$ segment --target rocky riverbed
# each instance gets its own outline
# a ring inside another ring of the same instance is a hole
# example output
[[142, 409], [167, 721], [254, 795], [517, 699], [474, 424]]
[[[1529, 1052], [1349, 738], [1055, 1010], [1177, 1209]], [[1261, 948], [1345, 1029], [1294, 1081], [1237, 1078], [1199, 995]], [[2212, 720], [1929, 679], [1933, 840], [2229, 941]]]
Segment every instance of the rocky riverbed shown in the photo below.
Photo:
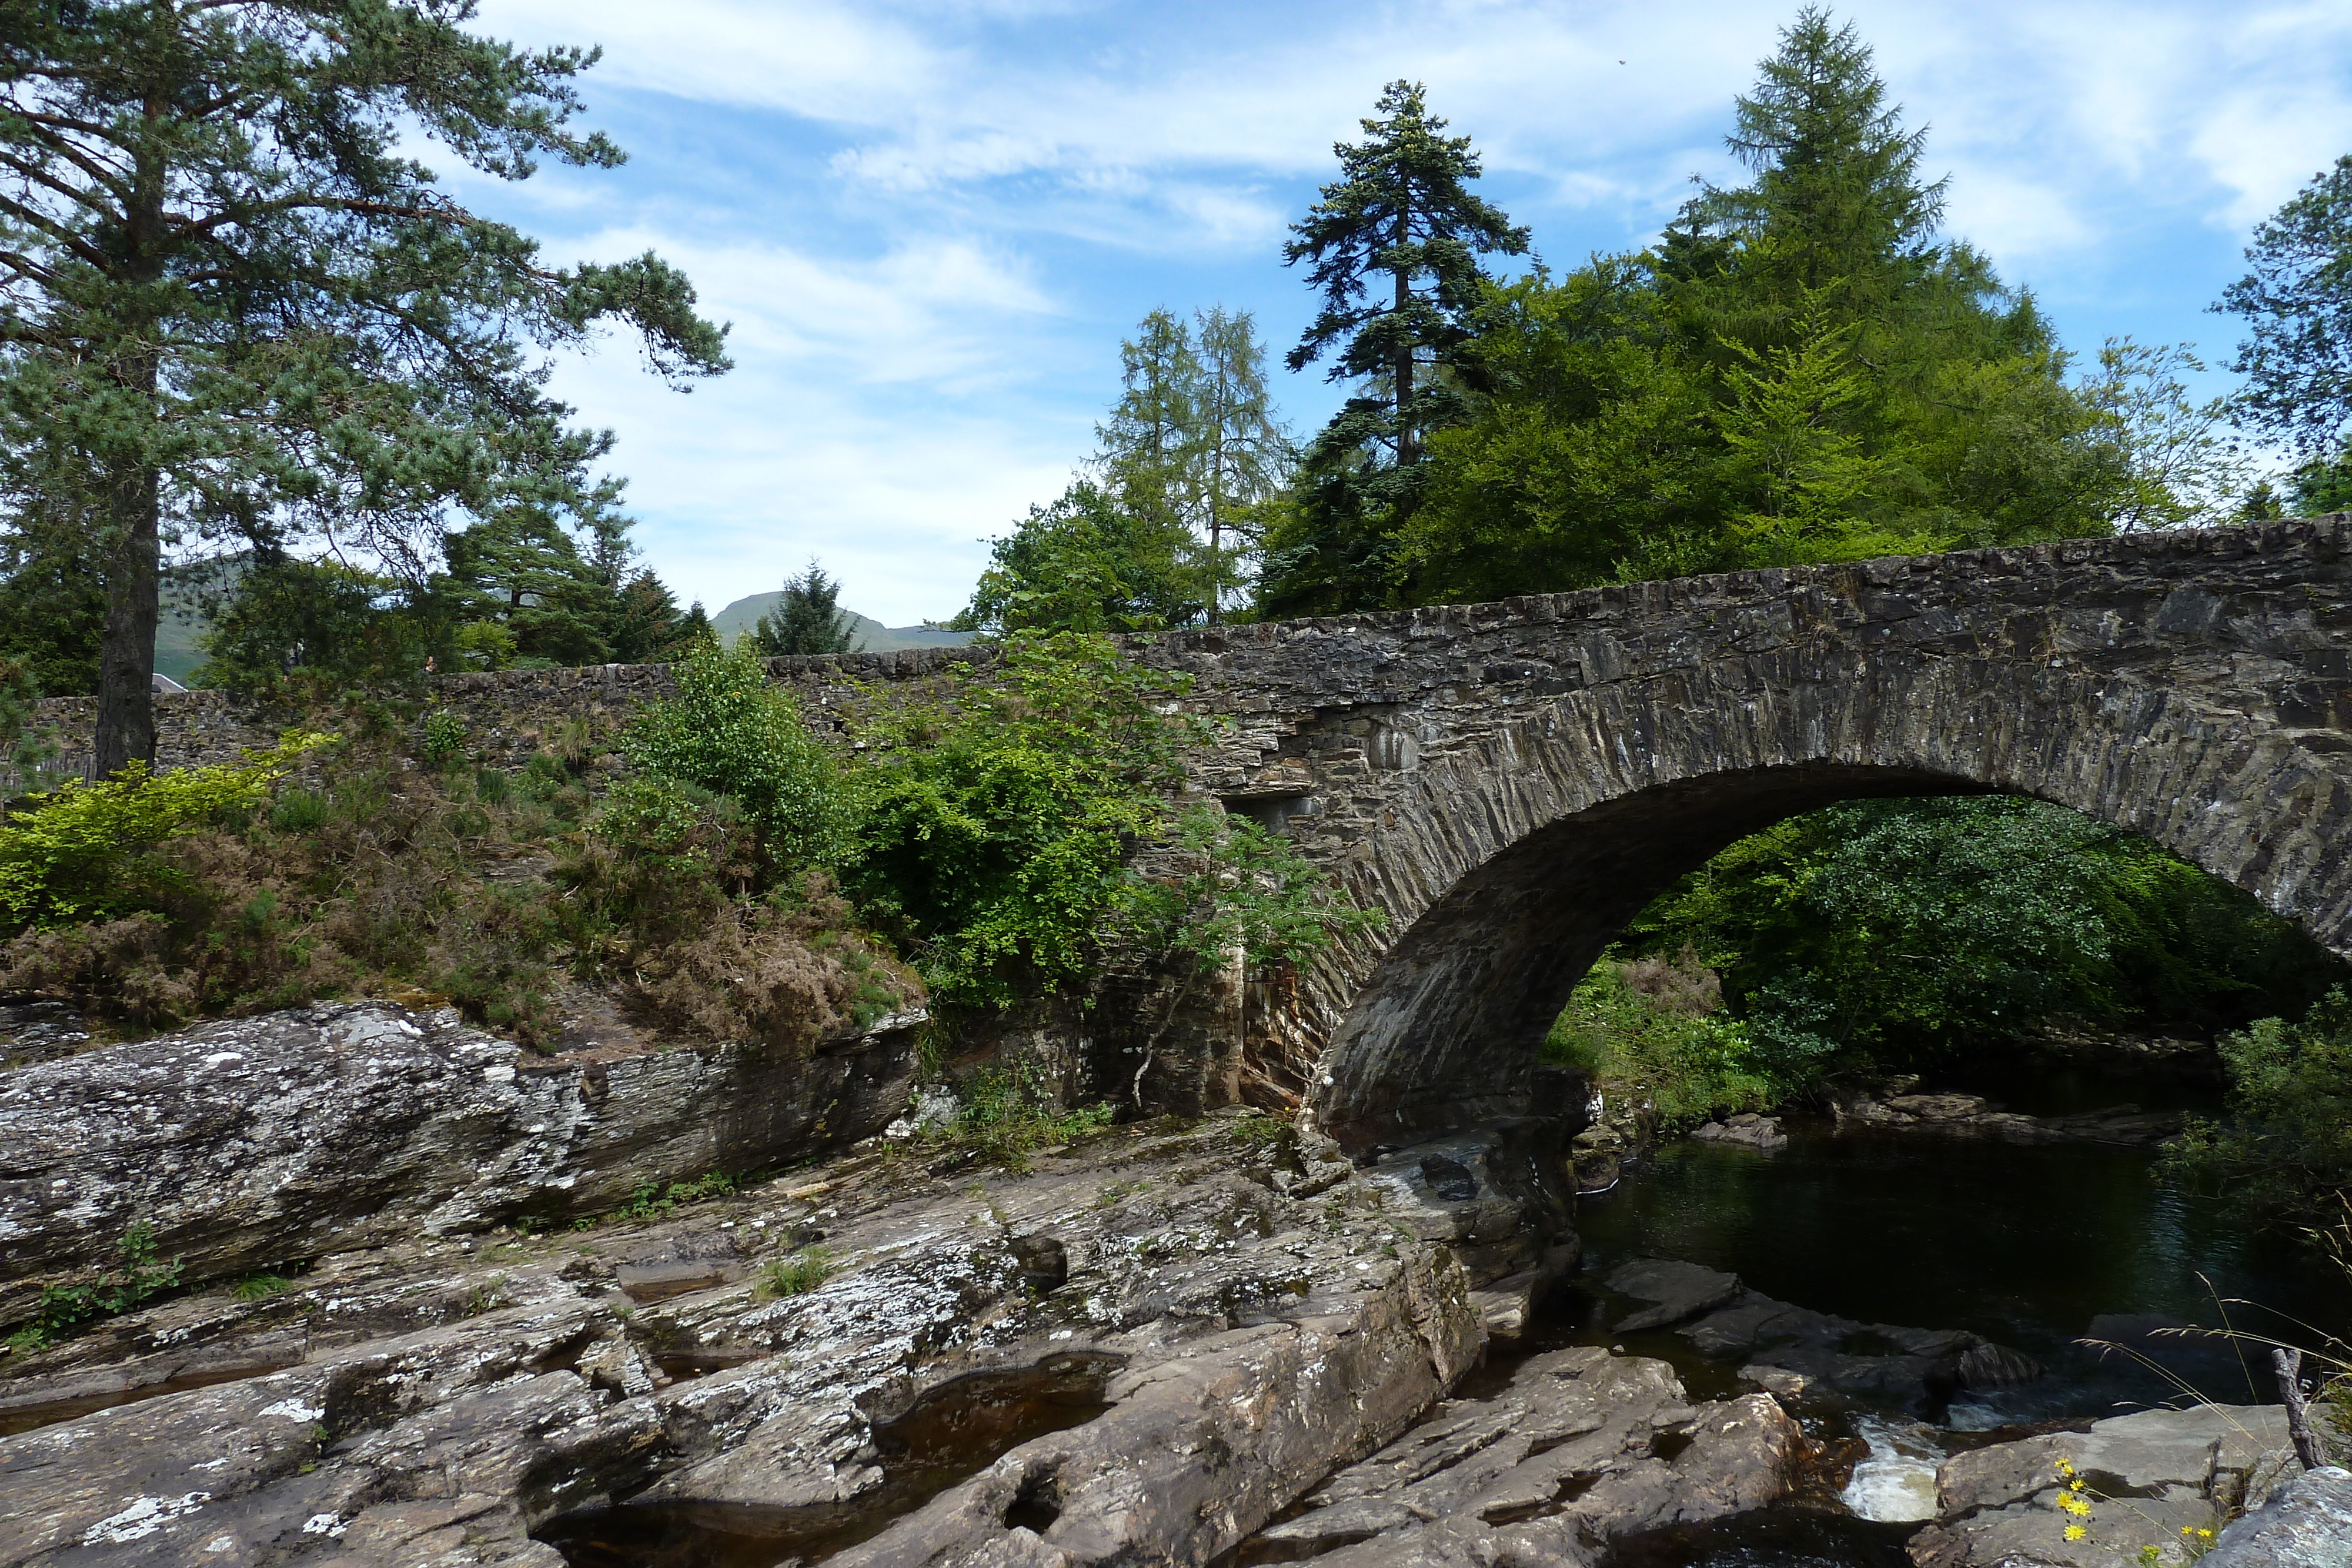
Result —
[[1769, 1397], [1693, 1403], [1663, 1364], [1601, 1354], [1541, 1364], [1453, 1426], [1508, 1426], [1515, 1449], [1414, 1428], [1575, 1259], [1538, 1201], [1543, 1175], [1524, 1128], [1414, 1148], [1360, 1167], [1312, 1134], [1254, 1112], [1117, 1129], [994, 1169], [955, 1146], [887, 1140], [717, 1198], [534, 1228], [550, 1193], [628, 1187], [624, 1130], [657, 1155], [684, 1137], [697, 1061], [615, 1067], [602, 1100], [582, 1105], [577, 1072], [534, 1085], [506, 1047], [440, 1019], [373, 1007], [320, 1009], [20, 1067], [0, 1081], [0, 1115], [15, 1118], [0, 1197], [17, 1322], [60, 1270], [100, 1264], [124, 1227], [148, 1219], [190, 1277], [218, 1281], [0, 1360], [0, 1563], [491, 1563], [1204, 1562], [1253, 1536], [1311, 1492], [1328, 1503], [1392, 1493], [1432, 1529], [1546, 1531], [1580, 1554], [1630, 1529], [1753, 1507], [1780, 1493], [1800, 1437]]
[[[1731, 1275], [1654, 1259], [1607, 1276], [1642, 1320], [1742, 1364], [1744, 1386], [1697, 1398], [1666, 1361], [1592, 1345], [1524, 1347], [1579, 1252], [1563, 1224], [1567, 1127], [1500, 1124], [1356, 1162], [1309, 1129], [1244, 1109], [1110, 1129], [992, 1166], [953, 1140], [877, 1136], [737, 1190], [681, 1181], [714, 1146], [742, 1159], [881, 1123], [893, 1106], [872, 1092], [816, 1097], [844, 1069], [699, 1056], [541, 1067], [448, 1019], [373, 1005], [320, 1009], [38, 1061], [0, 1074], [0, 1299], [18, 1324], [39, 1321], [44, 1286], [89, 1279], [139, 1224], [183, 1267], [176, 1291], [0, 1358], [0, 1565], [134, 1563], [635, 1568], [1128, 1563], [1605, 1564], [1622, 1547], [1769, 1517], [1801, 1492], [1830, 1508], [1834, 1458], [1795, 1418], [1826, 1392], [1941, 1389], [2029, 1375], [2029, 1361], [1976, 1336], [1851, 1322], [1759, 1295]], [[2188, 1517], [2286, 1474], [2267, 1454], [2115, 1424], [1947, 1459], [1936, 1521], [1912, 1545], [1921, 1568], [1982, 1568], [2042, 1548], [2058, 1453]], [[2281, 1540], [2326, 1532], [2330, 1495], [2268, 1519]], [[772, 1084], [748, 1116], [722, 1119], [726, 1084]]]

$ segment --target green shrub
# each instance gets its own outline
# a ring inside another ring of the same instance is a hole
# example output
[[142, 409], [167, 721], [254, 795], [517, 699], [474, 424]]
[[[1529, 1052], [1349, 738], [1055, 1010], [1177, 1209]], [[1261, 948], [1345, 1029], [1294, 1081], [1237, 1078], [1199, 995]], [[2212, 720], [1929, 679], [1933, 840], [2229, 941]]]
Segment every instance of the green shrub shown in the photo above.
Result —
[[282, 1276], [259, 1272], [239, 1281], [231, 1287], [230, 1293], [236, 1300], [246, 1301], [257, 1301], [289, 1292], [296, 1288], [294, 1281]]
[[933, 1141], [971, 1151], [982, 1158], [1016, 1171], [1026, 1169], [1029, 1156], [1039, 1149], [1073, 1141], [1110, 1124], [1117, 1114], [1111, 1104], [1061, 1109], [1050, 1082], [1034, 1064], [1024, 1062], [1009, 1067], [982, 1069], [959, 1084], [961, 1104], [955, 1117], [931, 1134]]
[[422, 723], [422, 754], [426, 763], [437, 767], [449, 767], [463, 759], [468, 727], [463, 716], [453, 710], [443, 708], [427, 713]]
[[35, 1321], [9, 1336], [8, 1345], [18, 1351], [37, 1349], [66, 1339], [89, 1322], [128, 1312], [152, 1298], [179, 1288], [183, 1268], [176, 1259], [166, 1264], [156, 1260], [152, 1227], [144, 1220], [131, 1224], [120, 1243], [117, 1265], [89, 1276], [45, 1283], [39, 1295]]
[[2272, 1017], [2221, 1037], [2217, 1043], [2230, 1081], [2228, 1121], [2193, 1120], [2168, 1150], [2168, 1164], [2176, 1172], [2244, 1197], [2272, 1218], [2340, 1216], [2352, 1207], [2352, 999], [2338, 987], [2314, 1007], [2300, 1025]]
[[849, 847], [853, 820], [849, 798], [832, 754], [806, 727], [791, 695], [769, 685], [763, 662], [747, 649], [727, 650], [713, 640], [699, 643], [672, 667], [678, 695], [652, 705], [622, 738], [621, 751], [644, 772], [732, 798], [761, 837], [765, 852], [782, 867], [825, 866], [839, 862]]
[[332, 803], [325, 794], [297, 788], [284, 791], [268, 815], [272, 827], [289, 832], [309, 832], [324, 826], [332, 812]]
[[1715, 1113], [1766, 1109], [1802, 1085], [1779, 1079], [1756, 1055], [1746, 1027], [1724, 1012], [1719, 980], [1687, 952], [1676, 961], [1602, 959], [1581, 979], [1543, 1045], [1544, 1059], [1585, 1070], [1603, 1094], [1616, 1103], [1648, 1106], [1657, 1130], [1670, 1133], [1706, 1120]]
[[274, 749], [247, 752], [242, 763], [179, 769], [151, 777], [144, 763], [133, 763], [116, 778], [91, 784], [72, 781], [18, 802], [15, 813], [0, 823], [0, 904], [12, 924], [49, 925], [106, 918], [152, 903], [153, 868], [133, 864], [142, 853], [169, 840], [201, 831], [226, 811], [257, 807], [305, 753], [332, 742], [323, 734], [290, 731]]

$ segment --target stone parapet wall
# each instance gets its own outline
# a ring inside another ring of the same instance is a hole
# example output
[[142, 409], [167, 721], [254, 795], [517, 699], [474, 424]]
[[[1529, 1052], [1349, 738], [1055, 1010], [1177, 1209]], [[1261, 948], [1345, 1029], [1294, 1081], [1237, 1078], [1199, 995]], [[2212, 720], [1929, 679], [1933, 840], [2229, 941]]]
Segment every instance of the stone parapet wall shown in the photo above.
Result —
[[[481, 762], [511, 767], [563, 738], [567, 727], [584, 727], [587, 734], [609, 737], [648, 703], [675, 694], [667, 664], [609, 664], [577, 668], [462, 673], [432, 677], [405, 691], [368, 694], [401, 723], [415, 726], [427, 711], [446, 710], [466, 723], [467, 747]], [[286, 729], [310, 724], [340, 728], [352, 719], [346, 704], [323, 716], [247, 692], [200, 690], [156, 696], [159, 768], [234, 762], [245, 749], [272, 745]], [[992, 649], [947, 648], [769, 660], [771, 677], [796, 692], [814, 724], [837, 731], [849, 710], [876, 693], [933, 686], [956, 666], [992, 663]], [[43, 701], [33, 725], [52, 737], [61, 754], [49, 771], [64, 777], [85, 777], [92, 754], [97, 699], [68, 696]]]

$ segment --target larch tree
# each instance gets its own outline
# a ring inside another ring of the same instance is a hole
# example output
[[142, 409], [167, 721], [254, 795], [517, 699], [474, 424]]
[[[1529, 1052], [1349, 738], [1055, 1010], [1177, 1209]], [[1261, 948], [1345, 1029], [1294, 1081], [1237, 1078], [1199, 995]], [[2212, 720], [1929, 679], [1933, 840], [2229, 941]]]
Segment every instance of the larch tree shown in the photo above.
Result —
[[1401, 79], [1385, 89], [1361, 142], [1334, 144], [1342, 172], [1294, 228], [1285, 263], [1307, 263], [1322, 308], [1285, 361], [1296, 371], [1328, 356], [1328, 380], [1358, 382], [1360, 388], [1315, 441], [1308, 454], [1298, 533], [1270, 565], [1265, 601], [1275, 609], [1330, 610], [1360, 607], [1381, 591], [1383, 543], [1412, 513], [1427, 434], [1460, 418], [1464, 402], [1450, 371], [1473, 334], [1472, 319], [1486, 281], [1480, 256], [1526, 253], [1528, 233], [1468, 188], [1482, 172], [1468, 136], [1444, 137], [1447, 121], [1429, 115], [1423, 86]]
[[1197, 525], [1205, 532], [1211, 580], [1207, 614], [1215, 624], [1229, 591], [1239, 586], [1237, 570], [1262, 537], [1261, 508], [1287, 485], [1294, 456], [1291, 442], [1274, 413], [1265, 374], [1265, 355], [1250, 311], [1228, 311], [1221, 305], [1196, 313], [1197, 391], [1192, 399], [1197, 434], [1192, 444]]
[[1163, 308], [1151, 310], [1141, 321], [1137, 336], [1121, 343], [1121, 392], [1106, 420], [1096, 426], [1100, 453], [1097, 463], [1108, 488], [1122, 507], [1154, 523], [1190, 519], [1196, 500], [1192, 483], [1200, 422], [1196, 403], [1202, 368], [1188, 324]]
[[636, 330], [651, 368], [675, 382], [724, 371], [723, 330], [698, 317], [688, 280], [652, 254], [613, 265], [548, 266], [532, 240], [460, 204], [415, 155], [429, 143], [482, 175], [520, 181], [544, 159], [589, 169], [615, 166], [624, 155], [601, 134], [575, 131], [575, 78], [598, 57], [578, 47], [527, 51], [470, 33], [472, 0], [10, 0], [0, 19], [0, 495], [28, 487], [89, 517], [107, 594], [95, 761], [101, 774], [154, 757], [151, 685], [163, 549], [225, 538], [257, 548], [308, 535], [422, 573], [447, 523], [526, 507], [567, 512], [586, 502], [610, 437], [570, 427], [571, 410], [546, 396], [547, 354], [615, 321]]

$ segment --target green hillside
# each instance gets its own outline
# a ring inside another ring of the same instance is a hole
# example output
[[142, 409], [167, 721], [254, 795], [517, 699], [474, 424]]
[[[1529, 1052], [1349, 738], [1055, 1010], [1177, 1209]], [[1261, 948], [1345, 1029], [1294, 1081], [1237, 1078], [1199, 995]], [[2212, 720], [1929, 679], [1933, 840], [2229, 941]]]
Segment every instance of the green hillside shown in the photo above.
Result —
[[[922, 626], [888, 628], [870, 618], [850, 612], [850, 618], [857, 633], [853, 651], [885, 652], [917, 648], [959, 646], [971, 642], [971, 634]], [[749, 632], [761, 616], [772, 612], [782, 596], [781, 591], [755, 594], [731, 602], [711, 616], [713, 628], [724, 641], [731, 643]]]

